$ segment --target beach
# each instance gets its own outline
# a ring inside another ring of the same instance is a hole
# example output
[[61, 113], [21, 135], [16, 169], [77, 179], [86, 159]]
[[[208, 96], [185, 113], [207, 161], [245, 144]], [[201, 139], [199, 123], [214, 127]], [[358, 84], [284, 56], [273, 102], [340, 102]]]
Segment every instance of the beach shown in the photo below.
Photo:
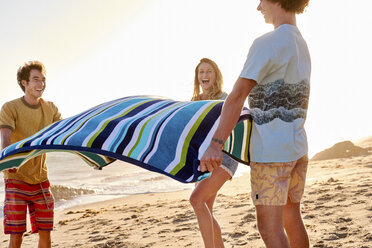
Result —
[[[52, 233], [52, 247], [190, 247], [204, 247], [198, 228], [197, 222], [192, 208], [188, 201], [192, 189], [187, 189], [174, 192], [137, 194], [100, 202], [77, 206], [57, 211], [55, 215], [55, 229]], [[309, 165], [305, 192], [302, 203], [302, 214], [310, 239], [311, 247], [372, 247], [372, 154], [363, 156], [317, 161], [311, 161]], [[227, 182], [219, 192], [215, 205], [215, 215], [221, 227], [226, 247], [265, 247], [257, 230], [255, 212], [250, 195], [250, 177], [248, 172]], [[24, 238], [24, 247], [36, 247], [38, 236], [27, 232]], [[2, 234], [0, 240], [0, 247], [6, 247], [9, 237]], [[3, 233], [2, 226], [0, 232]]]

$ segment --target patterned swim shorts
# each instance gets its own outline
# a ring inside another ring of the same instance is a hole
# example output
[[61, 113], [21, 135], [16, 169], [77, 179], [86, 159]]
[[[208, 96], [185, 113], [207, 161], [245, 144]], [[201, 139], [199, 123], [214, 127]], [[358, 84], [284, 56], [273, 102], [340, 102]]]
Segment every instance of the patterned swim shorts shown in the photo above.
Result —
[[5, 179], [5, 191], [4, 214], [4, 234], [20, 234], [26, 232], [26, 222], [27, 206], [29, 209], [30, 221], [33, 234], [36, 233], [40, 230], [49, 231], [53, 230], [54, 201], [53, 197], [49, 190], [50, 183], [47, 181], [40, 184], [28, 184], [19, 180]]
[[276, 163], [262, 163], [252, 162], [250, 163], [251, 171], [251, 185], [252, 191], [251, 195], [254, 205], [279, 206], [286, 205], [288, 197], [293, 203], [300, 203], [304, 191], [308, 160], [307, 156], [305, 156], [300, 159], [292, 162]]

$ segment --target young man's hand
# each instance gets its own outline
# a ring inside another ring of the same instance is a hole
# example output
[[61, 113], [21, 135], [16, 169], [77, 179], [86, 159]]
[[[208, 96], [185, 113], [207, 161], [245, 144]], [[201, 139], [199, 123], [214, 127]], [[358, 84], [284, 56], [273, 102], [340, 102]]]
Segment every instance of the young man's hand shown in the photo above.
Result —
[[221, 147], [214, 146], [211, 144], [206, 151], [200, 161], [200, 168], [201, 172], [203, 172], [207, 170], [211, 172], [216, 168], [220, 166], [222, 162], [222, 158], [223, 156], [222, 152]]

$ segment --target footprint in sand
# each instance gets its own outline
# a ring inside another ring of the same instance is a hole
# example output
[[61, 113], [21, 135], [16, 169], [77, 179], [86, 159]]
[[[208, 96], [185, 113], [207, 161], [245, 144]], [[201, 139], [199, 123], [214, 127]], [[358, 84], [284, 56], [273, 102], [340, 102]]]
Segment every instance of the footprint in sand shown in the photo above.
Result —
[[349, 235], [348, 234], [347, 232], [336, 232], [338, 233], [334, 233], [339, 239], [344, 238], [345, 238]]
[[182, 228], [177, 228], [173, 231], [176, 233], [176, 232], [185, 231], [190, 231], [193, 229], [189, 227], [184, 227]]
[[253, 233], [255, 234], [252, 234], [248, 236], [248, 240], [256, 240], [261, 238], [259, 234], [257, 233]]
[[85, 228], [85, 226], [77, 226], [79, 227], [72, 228], [67, 231], [73, 231], [80, 230]]
[[[241, 203], [241, 204], [237, 204], [233, 205], [233, 208], [238, 208], [248, 206], [251, 204]], [[229, 205], [231, 206], [230, 203]]]
[[115, 238], [115, 239], [120, 240], [124, 239], [128, 239], [130, 235], [126, 233], [122, 233], [118, 234]]
[[361, 194], [365, 193], [369, 191], [369, 189], [363, 189], [365, 188], [361, 189], [358, 190], [352, 192], [354, 193], [359, 194]]
[[135, 248], [149, 247], [147, 246], [141, 246], [137, 244], [133, 243], [126, 242], [122, 242], [117, 240], [110, 240], [102, 244], [98, 244], [93, 247], [96, 248], [105, 248], [120, 247], [127, 248], [125, 247]]
[[353, 220], [351, 218], [347, 218], [341, 217], [339, 218], [334, 222], [340, 224], [341, 223], [350, 222]]
[[147, 220], [148, 222], [153, 224], [157, 223], [161, 223], [162, 221], [158, 219], [155, 219], [151, 217], [146, 218], [146, 222]]
[[338, 198], [337, 202], [344, 202], [348, 199], [344, 197], [339, 199]]
[[238, 213], [233, 214], [230, 216], [239, 216], [244, 215], [244, 213], [240, 212]]
[[161, 230], [157, 233], [160, 234], [166, 233], [170, 233], [173, 231], [170, 229], [165, 229]]
[[304, 216], [304, 219], [312, 219], [316, 217], [315, 215], [311, 214]]
[[329, 201], [333, 199], [334, 197], [334, 195], [326, 194], [318, 198], [317, 199], [317, 200], [322, 201]]
[[308, 192], [309, 195], [316, 194], [320, 194], [324, 193], [329, 192], [329, 189], [321, 189], [317, 190]]
[[63, 225], [68, 225], [66, 224], [70, 221], [68, 220], [61, 220], [57, 223], [62, 226]]
[[248, 214], [242, 218], [242, 220], [239, 225], [244, 225], [242, 224], [247, 223], [252, 222], [256, 220], [256, 216], [252, 214]]
[[340, 239], [336, 234], [332, 233], [331, 232], [330, 236], [323, 238], [323, 240], [330, 241], [339, 240]]
[[243, 240], [239, 240], [233, 244], [235, 245], [233, 246], [245, 246], [249, 243]]
[[249, 209], [248, 212], [249, 213], [255, 213], [256, 212], [255, 207], [253, 207]]
[[363, 239], [367, 241], [372, 242], [372, 234], [371, 233], [367, 233], [367, 234], [363, 236]]
[[184, 214], [178, 214], [172, 222], [173, 224], [177, 224], [177, 223], [189, 221], [190, 220], [195, 218], [189, 213], [190, 214], [186, 213]]
[[347, 231], [348, 229], [348, 227], [344, 226], [340, 226], [342, 227], [337, 227], [337, 230], [340, 231]]
[[320, 240], [322, 241], [318, 241], [316, 244], [315, 243], [313, 247], [316, 248], [325, 248], [325, 246], [324, 241]]
[[327, 212], [323, 215], [328, 216], [329, 216], [333, 214], [335, 212]]
[[318, 204], [318, 205], [313, 208], [313, 210], [327, 209], [332, 207], [327, 207], [323, 205]]
[[248, 233], [248, 231], [240, 230], [236, 230], [232, 233], [230, 233], [227, 235], [231, 238], [239, 238], [247, 235]]
[[104, 240], [108, 239], [107, 238], [107, 237], [101, 235], [99, 236], [91, 236], [87, 237], [89, 238], [91, 242], [98, 242]]

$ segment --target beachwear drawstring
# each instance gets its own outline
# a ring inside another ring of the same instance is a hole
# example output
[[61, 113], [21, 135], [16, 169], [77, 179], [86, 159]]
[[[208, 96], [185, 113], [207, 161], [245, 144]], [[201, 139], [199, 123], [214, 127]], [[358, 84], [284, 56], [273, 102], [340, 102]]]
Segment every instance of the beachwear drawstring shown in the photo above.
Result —
[[40, 185], [42, 192], [45, 202], [45, 203], [47, 207], [47, 209], [51, 209], [49, 207], [49, 204], [46, 197], [44, 190], [42, 186], [42, 183], [40, 183]]

